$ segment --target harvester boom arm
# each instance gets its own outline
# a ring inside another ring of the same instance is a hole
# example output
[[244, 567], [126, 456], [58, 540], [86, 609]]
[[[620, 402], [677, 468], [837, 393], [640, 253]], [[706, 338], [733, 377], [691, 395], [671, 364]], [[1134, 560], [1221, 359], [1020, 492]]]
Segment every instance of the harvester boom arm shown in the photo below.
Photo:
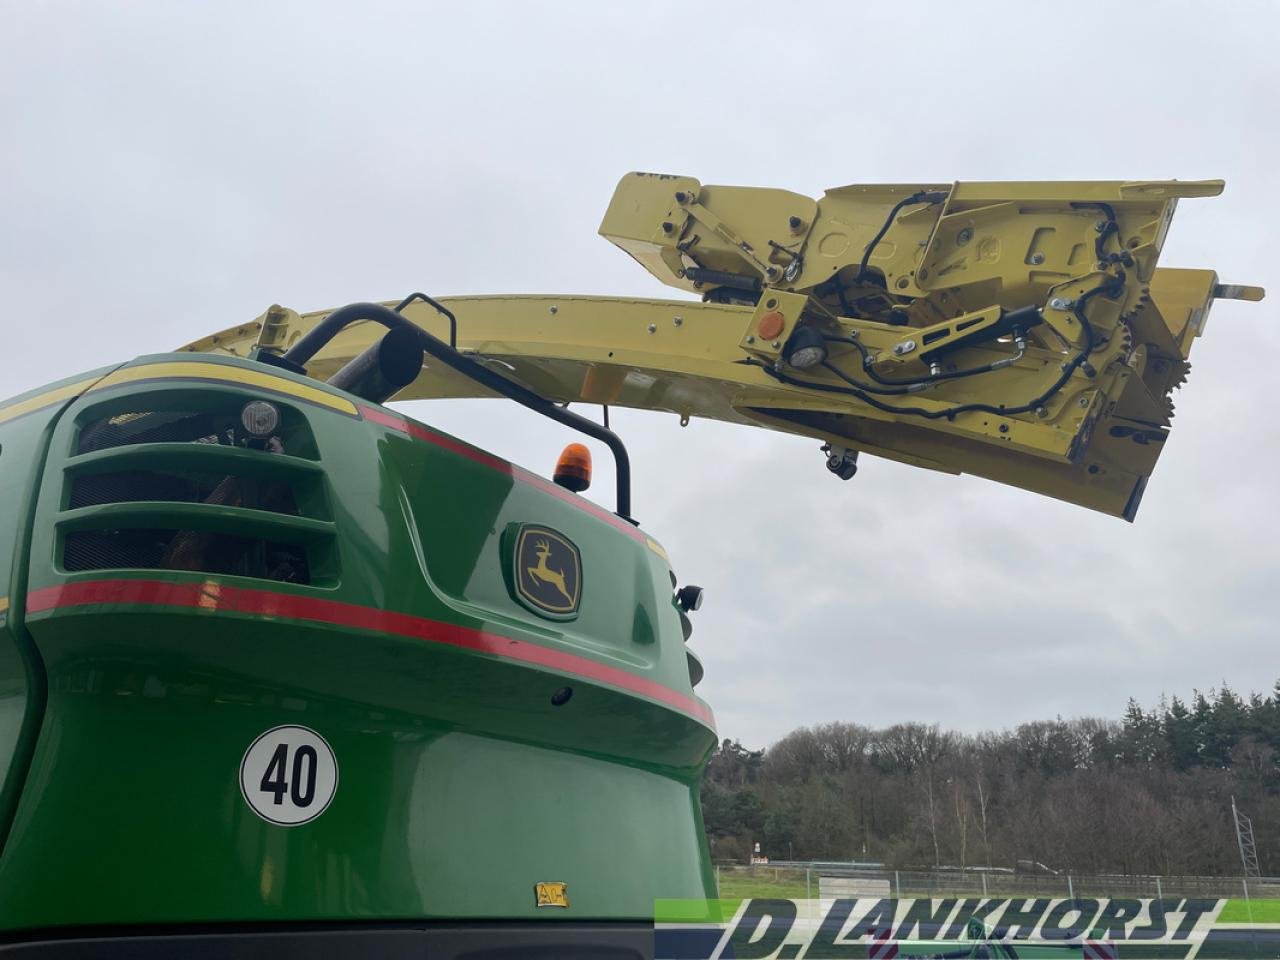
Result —
[[[457, 347], [497, 372], [555, 401], [624, 406], [766, 427], [822, 439], [832, 453], [831, 470], [856, 450], [942, 471], [971, 473], [1131, 519], [1172, 421], [1171, 391], [1188, 375], [1188, 356], [1214, 298], [1261, 299], [1260, 288], [1222, 286], [1210, 270], [1156, 269], [1157, 260], [1178, 197], [1216, 196], [1222, 182], [1000, 183], [844, 187], [817, 201], [781, 190], [704, 186], [689, 178], [631, 173], [621, 181], [600, 230], [666, 284], [704, 296], [703, 302], [566, 296], [447, 297], [440, 303], [457, 317]], [[184, 349], [248, 356], [254, 351], [279, 355], [325, 317], [272, 307], [257, 320], [198, 341]], [[341, 331], [308, 365], [309, 374], [326, 379], [381, 336], [384, 328], [360, 323]], [[431, 362], [396, 399], [489, 395], [475, 383]], [[403, 315], [443, 340], [451, 335], [449, 323], [432, 305], [418, 301], [403, 306]]]

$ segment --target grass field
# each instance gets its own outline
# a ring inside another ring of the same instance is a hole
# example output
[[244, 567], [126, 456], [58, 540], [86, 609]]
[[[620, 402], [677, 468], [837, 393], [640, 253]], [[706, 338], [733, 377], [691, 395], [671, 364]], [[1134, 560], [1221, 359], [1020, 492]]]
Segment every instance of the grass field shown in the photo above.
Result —
[[[777, 874], [776, 879], [773, 871], [761, 871], [755, 874], [735, 873], [722, 873], [720, 880], [720, 898], [734, 900], [753, 898], [801, 899], [806, 897], [805, 879], [802, 873], [798, 878], [784, 871]], [[817, 897], [817, 877], [814, 876], [811, 887], [811, 895]]]
[[1242, 899], [1233, 899], [1228, 901], [1219, 918], [1222, 923], [1280, 923], [1280, 900], [1252, 900], [1247, 902]]

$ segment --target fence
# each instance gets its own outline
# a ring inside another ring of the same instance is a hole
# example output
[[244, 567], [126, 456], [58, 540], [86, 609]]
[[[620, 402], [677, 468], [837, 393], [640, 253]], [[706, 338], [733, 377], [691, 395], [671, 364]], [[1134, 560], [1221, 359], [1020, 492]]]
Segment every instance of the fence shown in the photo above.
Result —
[[1005, 897], [1095, 898], [1104, 897], [1139, 898], [1164, 898], [1168, 897], [1280, 899], [1280, 878], [1243, 879], [1238, 877], [1192, 877], [1058, 874], [996, 870], [895, 870], [874, 864], [778, 861], [764, 864], [723, 863], [717, 866], [717, 880], [732, 880], [741, 876], [790, 885], [798, 891], [803, 882], [806, 898], [818, 897], [819, 877], [841, 877], [888, 881], [891, 896], [925, 898], [994, 896]]

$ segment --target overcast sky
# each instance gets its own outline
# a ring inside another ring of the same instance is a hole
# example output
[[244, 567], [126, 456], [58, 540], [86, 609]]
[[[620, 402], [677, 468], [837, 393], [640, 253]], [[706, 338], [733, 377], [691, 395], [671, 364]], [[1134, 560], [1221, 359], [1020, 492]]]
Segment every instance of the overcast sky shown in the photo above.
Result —
[[[948, 477], [868, 458], [849, 484], [826, 473], [816, 442], [698, 420], [681, 430], [674, 416], [618, 411], [613, 420], [636, 460], [635, 515], [669, 550], [681, 579], [708, 588], [692, 642], [708, 669], [700, 691], [715, 707], [722, 734], [761, 747], [799, 725], [842, 719], [874, 725], [917, 719], [974, 731], [1059, 715], [1119, 715], [1130, 695], [1144, 702], [1221, 684], [1266, 691], [1280, 675], [1276, 622], [1279, 428], [1274, 410], [1279, 331], [1276, 250], [1280, 3], [658, 3], [55, 3], [3, 0], [0, 4], [0, 289], [4, 302], [0, 397], [137, 354], [160, 351], [256, 316], [273, 301], [305, 310], [426, 290], [435, 294], [529, 292], [676, 296], [595, 233], [617, 178], [631, 169], [687, 174], [704, 182], [782, 187], [813, 196], [845, 183], [1015, 179], [1226, 178], [1224, 197], [1182, 201], [1161, 263], [1217, 269], [1224, 280], [1272, 287], [1264, 304], [1220, 302], [1198, 347], [1172, 435], [1134, 525], [977, 479]], [[405, 404], [408, 413], [543, 472], [569, 435], [493, 401]], [[607, 453], [597, 449], [597, 499], [612, 505]]]

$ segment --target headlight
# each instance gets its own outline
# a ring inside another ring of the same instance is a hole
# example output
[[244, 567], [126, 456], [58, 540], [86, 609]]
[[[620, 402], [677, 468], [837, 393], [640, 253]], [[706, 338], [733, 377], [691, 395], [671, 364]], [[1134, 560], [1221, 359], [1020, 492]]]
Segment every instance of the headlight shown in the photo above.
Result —
[[803, 326], [797, 328], [786, 345], [785, 356], [787, 363], [797, 369], [807, 369], [822, 363], [827, 357], [826, 343], [822, 335], [811, 327]]
[[240, 419], [243, 427], [250, 435], [260, 438], [268, 437], [275, 433], [280, 423], [280, 412], [276, 406], [268, 402], [260, 400], [248, 402], [242, 409]]
[[704, 591], [700, 586], [688, 585], [679, 589], [676, 593], [676, 602], [683, 611], [690, 612], [697, 611], [702, 606]]

